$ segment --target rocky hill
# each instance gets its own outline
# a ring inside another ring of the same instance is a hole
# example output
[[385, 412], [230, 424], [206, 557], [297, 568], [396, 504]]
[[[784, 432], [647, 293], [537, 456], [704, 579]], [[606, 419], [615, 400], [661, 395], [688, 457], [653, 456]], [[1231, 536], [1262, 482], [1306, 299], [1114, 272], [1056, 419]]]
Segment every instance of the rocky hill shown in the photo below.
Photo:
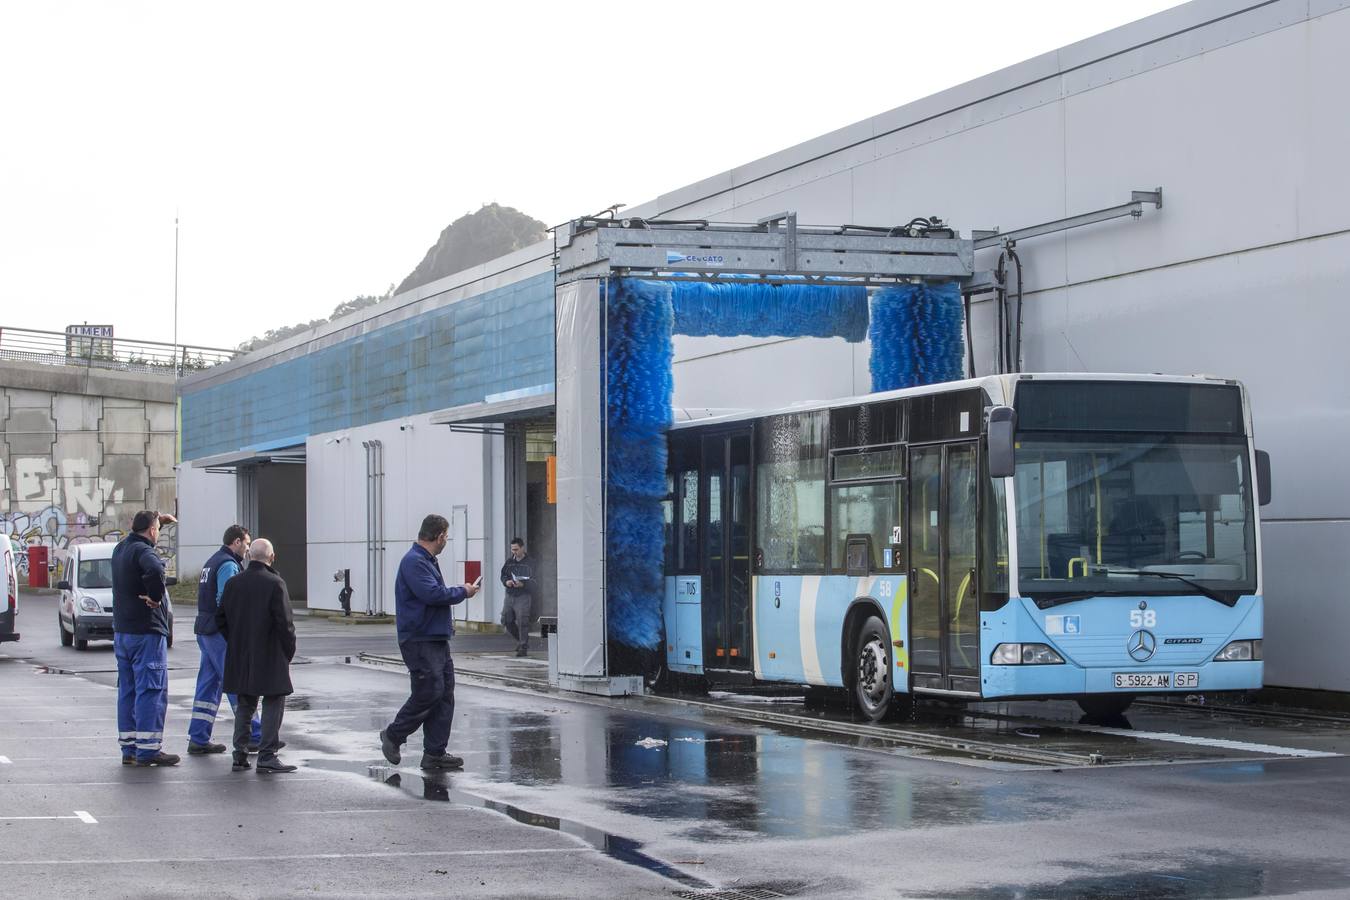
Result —
[[461, 217], [445, 228], [418, 266], [394, 290], [399, 293], [541, 241], [547, 236], [547, 228], [543, 223], [510, 207], [504, 207], [494, 203]]
[[542, 240], [547, 236], [546, 225], [511, 207], [504, 207], [494, 203], [485, 205], [475, 212], [464, 215], [445, 228], [419, 264], [396, 288], [393, 284], [383, 296], [363, 295], [339, 304], [330, 317], [272, 329], [239, 345], [239, 351], [248, 352], [297, 334], [384, 301], [396, 294], [485, 262]]

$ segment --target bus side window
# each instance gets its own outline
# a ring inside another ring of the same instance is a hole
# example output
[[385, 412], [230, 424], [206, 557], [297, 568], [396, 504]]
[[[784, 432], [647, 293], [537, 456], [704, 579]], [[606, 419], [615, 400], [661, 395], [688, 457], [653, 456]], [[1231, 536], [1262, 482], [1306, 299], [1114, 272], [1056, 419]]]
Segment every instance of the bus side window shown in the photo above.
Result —
[[[889, 570], [903, 566], [892, 545], [900, 543], [894, 539], [903, 532], [902, 484], [899, 480], [881, 483], [833, 486], [831, 495], [832, 539], [831, 569], [835, 571], [852, 570], [855, 566], [845, 557], [850, 536], [865, 535], [870, 538], [870, 570]], [[891, 559], [890, 565], [885, 562], [887, 554]], [[888, 555], [883, 548], [888, 548], [892, 551]]]

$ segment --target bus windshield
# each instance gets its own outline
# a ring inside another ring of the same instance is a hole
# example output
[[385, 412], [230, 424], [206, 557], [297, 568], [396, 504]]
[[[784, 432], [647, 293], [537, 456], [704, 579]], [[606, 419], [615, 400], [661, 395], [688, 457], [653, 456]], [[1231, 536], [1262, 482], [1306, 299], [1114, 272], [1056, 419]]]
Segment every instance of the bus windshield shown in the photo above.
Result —
[[1041, 603], [1101, 595], [1198, 594], [1232, 603], [1240, 594], [1255, 592], [1256, 557], [1252, 486], [1245, 438], [1208, 435], [1062, 432], [1018, 435], [1015, 484], [1019, 592]]

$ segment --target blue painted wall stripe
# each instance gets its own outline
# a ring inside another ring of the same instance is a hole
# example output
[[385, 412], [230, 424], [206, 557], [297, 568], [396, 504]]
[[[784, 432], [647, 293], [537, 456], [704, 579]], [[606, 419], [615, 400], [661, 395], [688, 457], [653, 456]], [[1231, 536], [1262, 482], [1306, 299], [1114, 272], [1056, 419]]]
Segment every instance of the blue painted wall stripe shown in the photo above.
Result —
[[182, 395], [182, 458], [195, 459], [294, 436], [315, 434], [483, 401], [489, 394], [527, 388], [554, 381], [553, 316], [553, 273], [549, 271], [508, 286], [464, 299], [299, 357]]

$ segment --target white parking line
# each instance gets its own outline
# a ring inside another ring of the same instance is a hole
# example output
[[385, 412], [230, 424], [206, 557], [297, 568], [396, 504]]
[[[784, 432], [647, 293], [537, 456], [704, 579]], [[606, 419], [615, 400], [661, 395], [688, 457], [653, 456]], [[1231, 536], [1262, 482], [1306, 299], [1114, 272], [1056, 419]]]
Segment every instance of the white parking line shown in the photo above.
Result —
[[[191, 784], [201, 786], [236, 785], [243, 780], [238, 773], [228, 773], [223, 777], [201, 777], [190, 779], [170, 779], [159, 777], [152, 777], [143, 781], [129, 782], [124, 780], [119, 781], [69, 782], [34, 782], [8, 781], [5, 786], [10, 790], [22, 788], [39, 788], [123, 786], [142, 784]], [[339, 779], [320, 776], [303, 776], [289, 773], [283, 781], [287, 784], [306, 784], [331, 782]], [[137, 771], [138, 767], [132, 767], [132, 771]], [[264, 774], [263, 778], [271, 778]], [[249, 778], [255, 782], [257, 778]]]
[[373, 852], [367, 853], [334, 853], [240, 856], [212, 856], [108, 859], [104, 858], [64, 859], [0, 860], [0, 866], [132, 865], [235, 862], [256, 862], [430, 857], [454, 857], [565, 854], [595, 854], [598, 850], [586, 848], [530, 848], [508, 849]]
[[1074, 730], [1151, 740], [1250, 752], [1301, 758], [1330, 758], [1342, 756], [1338, 753], [1286, 747], [1274, 745], [1215, 738], [1207, 738], [1168, 733], [1083, 725], [1081, 726], [1065, 726]]
[[0, 764], [9, 765], [13, 762], [6, 756], [0, 756]]
[[23, 821], [46, 820], [64, 820], [77, 819], [87, 824], [97, 824], [97, 820], [92, 815], [86, 811], [74, 811], [74, 815], [32, 816], [0, 816], [0, 821]]

